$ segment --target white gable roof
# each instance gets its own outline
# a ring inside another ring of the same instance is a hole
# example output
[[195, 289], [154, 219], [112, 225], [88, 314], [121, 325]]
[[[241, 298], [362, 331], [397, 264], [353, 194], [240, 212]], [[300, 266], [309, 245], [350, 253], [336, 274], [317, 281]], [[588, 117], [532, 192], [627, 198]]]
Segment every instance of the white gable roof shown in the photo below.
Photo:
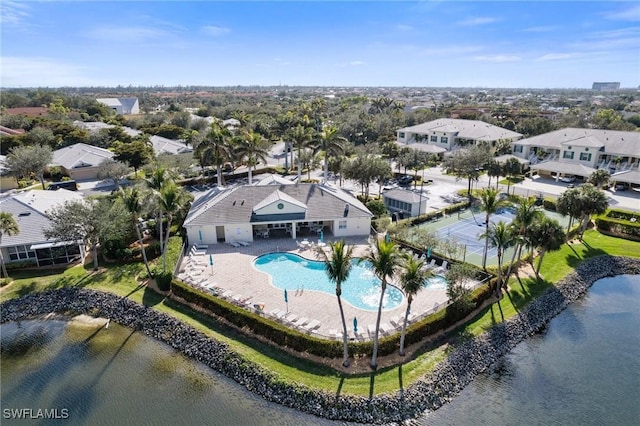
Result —
[[[307, 205], [286, 194], [278, 190], [276, 190], [256, 204], [253, 208], [253, 212], [257, 214], [265, 214], [274, 213], [278, 210], [285, 210], [289, 213], [306, 211]], [[283, 208], [276, 207], [282, 203]]]
[[115, 154], [105, 149], [82, 143], [78, 143], [73, 145], [59, 149], [53, 152], [53, 160], [51, 164], [62, 166], [68, 170], [78, 168], [96, 166], [100, 165], [104, 161], [113, 158]]

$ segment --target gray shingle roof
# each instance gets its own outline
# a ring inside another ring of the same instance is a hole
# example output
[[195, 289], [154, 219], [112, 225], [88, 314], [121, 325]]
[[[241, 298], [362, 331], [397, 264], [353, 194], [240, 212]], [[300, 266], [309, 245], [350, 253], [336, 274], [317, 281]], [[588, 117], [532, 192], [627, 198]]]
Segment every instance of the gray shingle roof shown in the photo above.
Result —
[[114, 153], [102, 148], [82, 143], [78, 143], [76, 144], [59, 149], [53, 152], [53, 159], [51, 164], [62, 166], [68, 170], [76, 168], [97, 166], [107, 159], [110, 159], [114, 157]]
[[[248, 223], [252, 221], [253, 210], [255, 206], [273, 194], [275, 190], [280, 192], [302, 204], [308, 206], [303, 220], [312, 221], [328, 220], [340, 217], [372, 217], [371, 212], [356, 198], [341, 189], [329, 186], [314, 184], [291, 185], [241, 186], [223, 190], [211, 196], [204, 196], [206, 199], [191, 208], [184, 223], [185, 226], [236, 223]], [[346, 203], [350, 206], [346, 216], [344, 216]]]
[[479, 120], [447, 119], [443, 118], [420, 124], [400, 129], [397, 131], [423, 134], [427, 134], [434, 131], [450, 133], [455, 133], [457, 138], [490, 141], [504, 139], [512, 139], [521, 137], [522, 134], [506, 129]]
[[605, 150], [608, 154], [627, 155], [636, 155], [640, 150], [640, 133], [636, 132], [618, 131], [595, 129], [567, 128], [520, 140], [515, 143], [523, 145], [554, 148], [559, 149], [562, 144], [574, 143], [579, 146], [598, 147], [604, 146]]
[[50, 227], [51, 223], [50, 219], [46, 216], [46, 212], [71, 200], [83, 199], [83, 196], [79, 193], [61, 189], [57, 191], [44, 191], [34, 190], [3, 197], [0, 201], [0, 211], [11, 213], [18, 224], [20, 231], [16, 236], [2, 235], [1, 247], [8, 247], [16, 245], [27, 245], [41, 243], [48, 241], [44, 234], [44, 230]]
[[419, 202], [422, 197], [422, 200], [428, 199], [428, 197], [412, 191], [404, 189], [398, 188], [393, 188], [393, 189], [386, 191], [382, 194], [384, 198], [387, 198], [409, 203], [415, 203]]

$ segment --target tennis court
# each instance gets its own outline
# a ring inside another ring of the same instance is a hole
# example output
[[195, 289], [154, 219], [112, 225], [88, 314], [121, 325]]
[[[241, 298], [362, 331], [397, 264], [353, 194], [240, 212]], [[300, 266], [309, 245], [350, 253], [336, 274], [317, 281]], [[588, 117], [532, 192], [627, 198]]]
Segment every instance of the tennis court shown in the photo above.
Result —
[[[486, 214], [478, 209], [468, 209], [463, 211], [444, 217], [434, 221], [423, 223], [417, 227], [421, 229], [427, 229], [435, 232], [440, 240], [447, 240], [455, 242], [463, 248], [459, 259], [477, 265], [482, 265], [482, 257], [485, 243], [485, 239], [479, 235], [484, 233], [486, 229], [485, 220]], [[507, 224], [511, 223], [515, 217], [513, 209], [508, 207], [501, 209], [498, 213], [491, 215], [489, 223], [497, 223], [501, 221]], [[497, 265], [497, 249], [490, 247], [487, 254], [487, 265]], [[503, 258], [510, 259], [513, 253], [513, 249], [509, 249], [505, 251]]]

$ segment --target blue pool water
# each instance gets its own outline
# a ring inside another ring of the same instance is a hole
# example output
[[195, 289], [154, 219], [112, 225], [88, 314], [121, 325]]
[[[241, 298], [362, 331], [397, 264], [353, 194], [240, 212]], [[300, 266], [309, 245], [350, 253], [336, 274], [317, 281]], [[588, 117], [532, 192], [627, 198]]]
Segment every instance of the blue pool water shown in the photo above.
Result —
[[445, 277], [440, 275], [436, 275], [430, 278], [429, 278], [427, 282], [424, 286], [424, 288], [432, 290], [438, 290], [447, 289], [447, 283]]
[[[272, 279], [272, 284], [281, 290], [285, 289], [289, 292], [298, 290], [303, 286], [305, 290], [315, 290], [335, 295], [335, 285], [328, 279], [323, 262], [306, 259], [297, 255], [289, 253], [270, 253], [259, 257], [254, 260], [254, 264], [257, 269], [270, 275]], [[381, 288], [380, 281], [374, 274], [370, 268], [368, 262], [359, 263], [355, 260], [349, 277], [342, 285], [342, 298], [355, 307], [364, 310], [377, 310], [380, 297]], [[404, 297], [402, 291], [388, 284], [383, 301], [383, 309], [392, 309], [400, 305]]]

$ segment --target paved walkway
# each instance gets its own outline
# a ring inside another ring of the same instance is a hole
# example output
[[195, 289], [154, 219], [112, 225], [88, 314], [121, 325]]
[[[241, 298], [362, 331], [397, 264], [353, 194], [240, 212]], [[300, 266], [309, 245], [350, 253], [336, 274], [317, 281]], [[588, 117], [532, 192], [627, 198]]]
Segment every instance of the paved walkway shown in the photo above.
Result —
[[[206, 285], [215, 285], [230, 300], [244, 301], [247, 308], [257, 312], [253, 305], [263, 305], [262, 312], [266, 315], [276, 308], [286, 312], [287, 308], [282, 291], [271, 284], [269, 275], [257, 270], [252, 263], [257, 256], [267, 253], [278, 252], [292, 252], [311, 259], [318, 260], [312, 250], [299, 251], [294, 239], [269, 239], [251, 242], [249, 246], [233, 247], [227, 244], [209, 245], [206, 254], [193, 257], [206, 266], [201, 276], [207, 279]], [[329, 294], [305, 289], [300, 291], [288, 291], [288, 305], [289, 317], [294, 315], [298, 318], [307, 318], [311, 321], [316, 320], [320, 323], [313, 333], [328, 338], [335, 337], [342, 328], [338, 304], [335, 294]], [[358, 339], [369, 339], [368, 326], [375, 326], [377, 310], [369, 311], [357, 308], [346, 302], [343, 297], [343, 307], [349, 335], [353, 338], [353, 317], [358, 318]], [[418, 316], [426, 314], [447, 301], [446, 290], [423, 289], [414, 299], [411, 310], [413, 315]], [[381, 324], [391, 325], [391, 317], [403, 318], [406, 310], [406, 298], [397, 308], [382, 311]], [[353, 255], [361, 257], [369, 247], [366, 238], [348, 238], [347, 243], [356, 247]], [[189, 257], [185, 256], [181, 269], [186, 271], [193, 270], [193, 263], [189, 263]], [[209, 266], [209, 254], [214, 262], [214, 266]], [[305, 283], [300, 283], [301, 289]]]

